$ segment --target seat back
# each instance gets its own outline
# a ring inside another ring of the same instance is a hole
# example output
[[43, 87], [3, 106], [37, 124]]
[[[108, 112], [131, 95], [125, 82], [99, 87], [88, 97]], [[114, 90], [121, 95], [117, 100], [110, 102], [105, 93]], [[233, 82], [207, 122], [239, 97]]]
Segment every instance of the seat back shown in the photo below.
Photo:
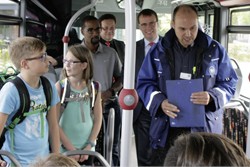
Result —
[[231, 62], [237, 75], [238, 79], [237, 85], [236, 86], [236, 90], [234, 96], [233, 95], [232, 99], [237, 99], [239, 98], [242, 85], [242, 81], [243, 79], [241, 70], [236, 60], [232, 58], [231, 57]]

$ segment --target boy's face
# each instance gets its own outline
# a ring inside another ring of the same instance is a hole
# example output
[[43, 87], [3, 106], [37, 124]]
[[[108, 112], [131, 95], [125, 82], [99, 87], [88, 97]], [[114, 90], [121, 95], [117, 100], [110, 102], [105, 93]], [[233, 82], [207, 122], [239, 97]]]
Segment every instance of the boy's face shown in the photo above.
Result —
[[25, 59], [27, 68], [28, 69], [34, 74], [40, 75], [39, 76], [44, 74], [44, 73], [48, 72], [49, 68], [49, 62], [47, 58], [47, 54], [44, 49], [43, 51], [39, 52], [36, 52], [30, 56], [31, 57]]

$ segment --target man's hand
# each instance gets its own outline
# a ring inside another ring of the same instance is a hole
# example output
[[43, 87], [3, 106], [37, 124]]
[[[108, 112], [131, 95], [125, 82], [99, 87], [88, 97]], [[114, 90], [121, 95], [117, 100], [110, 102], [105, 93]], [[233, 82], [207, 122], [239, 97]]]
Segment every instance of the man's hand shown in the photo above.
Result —
[[177, 117], [177, 114], [175, 114], [181, 111], [174, 105], [168, 102], [168, 100], [164, 100], [161, 104], [161, 107], [164, 113], [170, 117], [173, 118]]
[[101, 98], [103, 103], [105, 103], [111, 96], [112, 98], [112, 91], [111, 93], [110, 89], [107, 90], [103, 92], [102, 91]]
[[207, 91], [201, 91], [203, 92], [198, 92], [192, 93], [191, 98], [190, 100], [195, 104], [208, 105], [209, 103], [212, 99]]

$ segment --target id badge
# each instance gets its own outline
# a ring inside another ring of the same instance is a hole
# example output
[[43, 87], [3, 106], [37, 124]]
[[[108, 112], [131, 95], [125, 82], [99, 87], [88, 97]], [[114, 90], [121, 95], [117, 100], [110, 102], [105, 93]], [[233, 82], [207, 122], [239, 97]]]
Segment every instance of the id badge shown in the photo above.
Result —
[[180, 74], [180, 79], [190, 80], [192, 76], [190, 73], [186, 73], [182, 72]]

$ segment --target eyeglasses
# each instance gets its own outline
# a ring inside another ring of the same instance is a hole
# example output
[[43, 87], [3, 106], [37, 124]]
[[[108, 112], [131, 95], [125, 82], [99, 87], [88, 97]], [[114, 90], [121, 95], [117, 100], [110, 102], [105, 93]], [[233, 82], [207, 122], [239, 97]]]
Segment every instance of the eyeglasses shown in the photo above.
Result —
[[38, 57], [30, 58], [25, 59], [28, 61], [35, 60], [40, 60], [41, 62], [45, 62], [46, 61], [47, 53], [45, 52], [43, 53], [42, 54], [42, 55]]
[[87, 31], [89, 34], [93, 34], [95, 30], [96, 33], [100, 33], [100, 29], [102, 28], [98, 27], [96, 29], [92, 28], [88, 28]]
[[140, 24], [141, 28], [146, 28], [147, 26], [154, 27], [157, 22], [158, 21], [151, 21], [153, 22], [145, 23]]
[[71, 66], [78, 63], [83, 63], [80, 61], [75, 61], [71, 60], [63, 59], [63, 63], [66, 64], [67, 64]]
[[109, 27], [111, 28], [106, 27], [102, 27], [100, 28], [104, 31], [109, 31], [107, 30], [112, 31], [116, 30], [115, 29], [115, 27]]

